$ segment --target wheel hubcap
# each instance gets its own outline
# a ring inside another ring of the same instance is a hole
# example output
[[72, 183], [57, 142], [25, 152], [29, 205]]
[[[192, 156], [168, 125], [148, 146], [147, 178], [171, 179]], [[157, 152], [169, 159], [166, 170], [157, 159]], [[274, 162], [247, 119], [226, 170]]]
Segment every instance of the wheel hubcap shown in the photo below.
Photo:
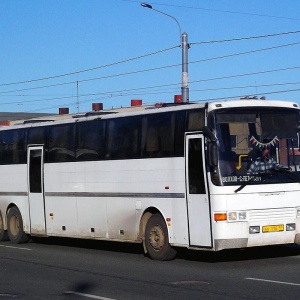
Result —
[[153, 248], [153, 249], [157, 251], [161, 250], [164, 244], [164, 236], [162, 228], [158, 225], [156, 225], [151, 229], [149, 237], [150, 244]]
[[10, 220], [10, 229], [11, 233], [15, 236], [18, 234], [20, 226], [18, 217], [14, 216], [12, 216]]

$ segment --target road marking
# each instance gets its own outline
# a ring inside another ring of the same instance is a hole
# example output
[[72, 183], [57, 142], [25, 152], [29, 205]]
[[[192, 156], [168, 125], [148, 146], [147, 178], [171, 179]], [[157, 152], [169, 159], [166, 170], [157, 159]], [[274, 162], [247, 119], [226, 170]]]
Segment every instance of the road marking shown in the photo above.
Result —
[[72, 291], [66, 291], [65, 294], [69, 294], [76, 295], [80, 296], [94, 299], [107, 300], [115, 300], [115, 299], [103, 297], [89, 294], [76, 292]]
[[15, 249], [24, 250], [30, 251], [33, 249], [19, 247], [9, 246], [4, 245], [0, 245], [0, 247], [11, 248]]
[[245, 278], [246, 280], [250, 280], [259, 281], [272, 283], [283, 284], [287, 285], [300, 286], [300, 284], [296, 283], [288, 282], [276, 281], [263, 279], [255, 278]]
[[210, 284], [210, 282], [195, 280], [191, 281], [183, 281], [171, 282], [172, 285], [193, 285], [206, 284]]

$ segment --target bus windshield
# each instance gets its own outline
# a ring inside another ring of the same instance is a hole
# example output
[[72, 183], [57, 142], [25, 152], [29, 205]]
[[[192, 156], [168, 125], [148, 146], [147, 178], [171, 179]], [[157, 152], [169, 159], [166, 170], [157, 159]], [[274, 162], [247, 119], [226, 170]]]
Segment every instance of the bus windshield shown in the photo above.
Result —
[[300, 160], [299, 137], [299, 114], [298, 110], [269, 108], [239, 109], [221, 110], [214, 113], [214, 131], [216, 135], [218, 143], [218, 157], [219, 161], [218, 166], [219, 180], [215, 184], [228, 185], [278, 183], [282, 183], [300, 181]]

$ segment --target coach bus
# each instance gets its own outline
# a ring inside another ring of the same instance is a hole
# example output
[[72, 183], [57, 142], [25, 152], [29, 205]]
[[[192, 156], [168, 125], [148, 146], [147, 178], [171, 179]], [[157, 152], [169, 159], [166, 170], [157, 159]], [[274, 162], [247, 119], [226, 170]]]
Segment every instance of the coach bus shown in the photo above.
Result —
[[[0, 240], [10, 239], [13, 243], [26, 243], [31, 236], [48, 236], [142, 243], [145, 253], [154, 260], [168, 260], [174, 258], [179, 247], [191, 249], [216, 251], [227, 249], [300, 242], [300, 166], [299, 143], [299, 105], [292, 102], [251, 99], [206, 103], [171, 103], [106, 110], [58, 119], [29, 121], [0, 128]], [[249, 167], [265, 148], [269, 150], [272, 160], [276, 160], [280, 168], [269, 168], [255, 174], [248, 174]]]

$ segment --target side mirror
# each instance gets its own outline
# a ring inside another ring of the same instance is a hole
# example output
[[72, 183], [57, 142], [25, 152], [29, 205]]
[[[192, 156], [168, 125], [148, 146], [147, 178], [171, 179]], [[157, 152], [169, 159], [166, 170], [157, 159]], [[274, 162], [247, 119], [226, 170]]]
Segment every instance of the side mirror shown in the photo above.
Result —
[[208, 145], [208, 160], [209, 166], [214, 167], [216, 167], [218, 164], [218, 150], [217, 143], [215, 142], [209, 142]]
[[209, 166], [214, 167], [216, 167], [218, 164], [218, 151], [217, 140], [215, 136], [211, 130], [206, 126], [203, 129], [203, 133], [211, 140], [209, 141], [208, 142], [208, 160]]

